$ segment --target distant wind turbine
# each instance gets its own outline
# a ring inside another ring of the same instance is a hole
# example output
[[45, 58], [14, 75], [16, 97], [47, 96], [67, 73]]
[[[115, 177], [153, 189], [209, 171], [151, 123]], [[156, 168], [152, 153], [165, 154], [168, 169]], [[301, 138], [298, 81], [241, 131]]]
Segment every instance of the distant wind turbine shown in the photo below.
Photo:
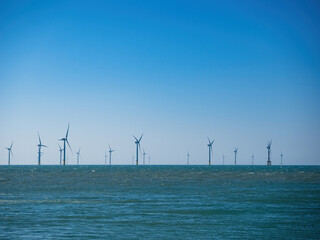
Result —
[[143, 150], [143, 165], [145, 165], [145, 158], [146, 154], [144, 148]]
[[267, 147], [268, 151], [268, 156], [267, 165], [270, 166], [271, 164], [271, 158], [270, 160], [271, 156], [271, 147], [272, 141], [268, 141], [266, 149]]
[[254, 155], [253, 153], [251, 157], [252, 163], [253, 166], [254, 164]]
[[187, 165], [189, 165], [189, 161], [190, 157], [189, 151], [188, 150], [187, 157]]
[[58, 139], [60, 140], [58, 141], [63, 141], [64, 148], [63, 149], [63, 165], [67, 164], [66, 163], [66, 143], [67, 143], [72, 153], [72, 149], [68, 141], [69, 125], [68, 123], [68, 126], [65, 138]]
[[109, 165], [111, 165], [111, 156], [112, 152], [116, 151], [112, 149], [111, 149], [110, 145], [108, 145], [109, 147]]
[[63, 150], [59, 144], [57, 143], [59, 147], [60, 157], [60, 166], [62, 162], [62, 152]]
[[107, 155], [105, 150], [105, 165], [107, 165]]
[[235, 165], [237, 165], [237, 154], [238, 148], [236, 148], [234, 149], [235, 157]]
[[211, 164], [211, 160], [212, 150], [212, 146], [215, 140], [211, 141], [210, 141], [209, 137], [208, 140], [209, 144], [208, 142], [209, 152], [209, 167]]
[[11, 145], [9, 148], [5, 148], [8, 150], [8, 165], [10, 165], [10, 156], [12, 155], [13, 156], [12, 148], [13, 144], [13, 141]]
[[223, 166], [225, 163], [225, 155], [223, 155]]
[[135, 136], [133, 136], [136, 141], [135, 140], [136, 148], [136, 165], [138, 165], [138, 151], [139, 149], [141, 153], [141, 151], [140, 142], [143, 136], [143, 133], [140, 138], [139, 137], [139, 141]]
[[42, 144], [41, 141], [41, 139], [39, 133], [38, 134], [39, 141], [38, 148], [38, 165], [41, 165], [41, 156], [42, 152], [41, 151], [41, 147], [47, 147], [47, 146]]
[[77, 165], [79, 165], [80, 152], [81, 148], [80, 147], [77, 153], [76, 152], [77, 156]]
[[281, 156], [281, 160], [280, 164], [282, 165], [283, 163], [282, 158], [283, 160], [283, 155], [281, 151], [280, 158]]

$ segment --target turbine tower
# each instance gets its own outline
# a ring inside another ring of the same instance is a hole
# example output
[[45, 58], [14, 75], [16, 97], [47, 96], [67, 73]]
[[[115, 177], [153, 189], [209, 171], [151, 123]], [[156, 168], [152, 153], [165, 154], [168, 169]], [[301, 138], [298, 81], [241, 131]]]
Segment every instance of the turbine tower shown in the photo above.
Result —
[[236, 148], [234, 149], [235, 157], [235, 165], [237, 165], [237, 154], [238, 148]]
[[138, 165], [138, 151], [139, 149], [141, 153], [141, 151], [140, 142], [143, 136], [143, 133], [140, 138], [139, 137], [139, 141], [135, 136], [132, 137], [134, 137], [136, 141], [135, 140], [136, 148], [136, 165]]
[[39, 133], [38, 134], [39, 141], [38, 148], [38, 165], [41, 165], [41, 156], [42, 152], [41, 151], [41, 147], [47, 147], [47, 146], [42, 144], [41, 141], [41, 139]]
[[105, 165], [107, 165], [107, 155], [105, 150]]
[[267, 165], [270, 166], [271, 164], [271, 159], [270, 161], [271, 153], [271, 147], [272, 141], [268, 141], [267, 145], [268, 153], [268, 158]]
[[280, 161], [281, 165], [281, 167], [283, 163], [282, 158], [283, 160], [283, 156], [282, 151], [280, 155], [281, 159], [281, 163]]
[[223, 155], [223, 166], [225, 163], [225, 155]]
[[5, 148], [8, 150], [8, 165], [10, 165], [10, 156], [13, 155], [12, 149], [13, 143], [13, 141], [11, 145], [9, 148]]
[[112, 150], [110, 146], [111, 145], [107, 145], [109, 146], [109, 165], [111, 165], [111, 156], [112, 152], [116, 151], [114, 150]]
[[77, 156], [77, 165], [79, 165], [80, 152], [81, 148], [80, 147], [77, 153], [76, 152]]
[[253, 166], [254, 164], [254, 155], [253, 153], [251, 157], [252, 163]]
[[63, 165], [67, 164], [66, 163], [66, 143], [67, 143], [72, 153], [72, 149], [68, 141], [69, 123], [68, 126], [65, 138], [58, 139], [60, 140], [58, 141], [63, 141], [63, 147], [64, 145], [63, 152]]
[[143, 165], [145, 165], [145, 156], [146, 154], [144, 148], [143, 150]]
[[215, 140], [211, 141], [210, 140], [208, 137], [208, 142], [209, 142], [207, 146], [209, 147], [209, 167], [211, 164], [211, 160], [212, 150], [212, 146]]
[[59, 144], [57, 143], [59, 147], [60, 157], [60, 164], [61, 166], [62, 158], [62, 152], [63, 150]]
[[187, 165], [189, 165], [189, 161], [190, 157], [189, 151], [187, 154]]

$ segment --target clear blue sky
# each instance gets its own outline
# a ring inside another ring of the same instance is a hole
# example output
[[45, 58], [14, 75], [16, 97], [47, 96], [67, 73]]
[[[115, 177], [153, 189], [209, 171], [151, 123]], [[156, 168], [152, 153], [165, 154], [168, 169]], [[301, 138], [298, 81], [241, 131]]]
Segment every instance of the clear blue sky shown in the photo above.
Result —
[[[266, 144], [268, 140], [273, 139], [272, 152], [272, 164], [279, 164], [282, 150], [285, 164], [319, 164], [320, 122], [320, 1], [161, 1], [0, 1], [0, 145], [0, 164], [7, 164], [7, 148], [14, 140], [12, 164], [37, 164], [37, 130], [49, 148], [44, 150], [43, 164], [55, 164], [59, 161], [57, 139], [63, 137], [70, 121], [70, 143], [74, 150], [82, 148], [81, 162], [85, 164], [103, 164], [104, 152], [109, 143], [115, 150], [112, 161], [116, 164], [130, 164], [135, 148], [133, 136], [143, 133], [142, 145], [154, 164], [185, 164], [187, 151], [191, 153], [190, 162], [194, 164], [207, 164], [208, 158], [207, 136], [216, 140], [213, 147], [213, 164], [221, 164], [224, 153], [226, 164], [233, 164], [233, 147], [239, 147], [238, 164], [250, 164], [250, 155], [254, 152], [256, 164], [266, 164], [267, 153]], [[68, 164], [76, 164], [76, 156], [68, 151]]]

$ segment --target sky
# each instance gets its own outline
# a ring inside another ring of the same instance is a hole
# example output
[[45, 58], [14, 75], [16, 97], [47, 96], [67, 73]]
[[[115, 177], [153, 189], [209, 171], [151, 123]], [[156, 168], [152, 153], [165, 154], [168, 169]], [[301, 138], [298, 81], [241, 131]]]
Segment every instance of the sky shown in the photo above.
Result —
[[267, 142], [272, 139], [271, 158], [273, 165], [279, 165], [282, 151], [284, 165], [319, 165], [320, 121], [320, 1], [273, 0], [249, 1], [179, 1], [175, 0], [149, 1], [144, 0], [128, 1], [41, 1], [26, 0], [22, 1], [0, 1], [0, 165], [7, 165], [8, 152], [5, 148], [13, 142], [12, 165], [37, 164], [38, 131], [47, 148], [43, 149], [42, 164], [59, 164], [58, 139], [64, 137], [70, 122], [69, 141], [73, 151], [67, 150], [67, 164], [76, 164], [76, 151], [81, 147], [80, 164], [104, 164], [104, 156], [109, 144], [115, 151], [112, 156], [112, 164], [131, 164], [135, 151], [134, 135], [138, 137], [143, 133], [141, 144], [152, 164], [186, 164], [187, 152], [190, 151], [190, 164], [208, 165], [208, 138], [214, 139], [212, 165], [221, 165], [225, 154], [225, 164], [234, 164], [234, 148], [239, 147], [237, 161], [239, 165], [251, 164], [251, 154], [255, 155], [254, 164], [265, 165], [267, 160]]

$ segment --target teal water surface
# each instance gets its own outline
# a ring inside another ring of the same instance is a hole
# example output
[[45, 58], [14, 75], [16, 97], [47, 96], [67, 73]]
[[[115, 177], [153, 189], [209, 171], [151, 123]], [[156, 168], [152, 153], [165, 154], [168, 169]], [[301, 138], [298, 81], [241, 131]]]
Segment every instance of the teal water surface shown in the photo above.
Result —
[[203, 166], [34, 166], [0, 166], [0, 239], [147, 239], [320, 239], [320, 167], [315, 166]]

